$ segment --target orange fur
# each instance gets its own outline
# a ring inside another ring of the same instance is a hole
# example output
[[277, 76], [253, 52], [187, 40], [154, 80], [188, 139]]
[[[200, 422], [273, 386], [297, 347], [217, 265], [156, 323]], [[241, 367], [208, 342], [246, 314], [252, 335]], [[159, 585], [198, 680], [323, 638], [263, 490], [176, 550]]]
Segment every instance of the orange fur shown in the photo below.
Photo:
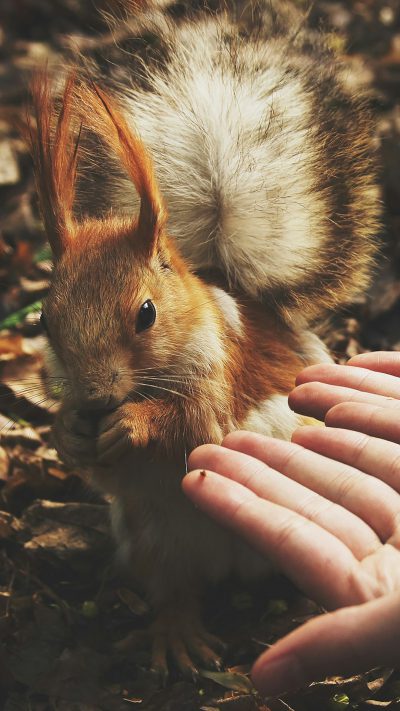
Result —
[[243, 341], [230, 347], [235, 351], [230, 353], [228, 369], [228, 377], [231, 384], [234, 404], [234, 416], [238, 423], [243, 422], [250, 409], [275, 394], [286, 394], [294, 387], [296, 375], [302, 368], [302, 361], [297, 353], [298, 347], [295, 337], [268, 312], [266, 308], [254, 302], [244, 301], [244, 308], [247, 316], [244, 320], [244, 334]]
[[[114, 100], [94, 84], [89, 85], [81, 84], [77, 96], [80, 111], [85, 115], [87, 126], [94, 131], [120, 160], [132, 180], [141, 199], [141, 204], [138, 222], [138, 237], [154, 250], [161, 228], [165, 225], [166, 214], [155, 178], [151, 160], [141, 140], [135, 136]], [[153, 241], [149, 239], [152, 234]]]
[[[166, 212], [158, 190], [151, 161], [142, 142], [133, 133], [115, 102], [98, 87], [78, 81], [76, 72], [72, 71], [67, 78], [58, 112], [47, 72], [38, 73], [31, 86], [33, 109], [36, 125], [34, 129], [28, 116], [26, 134], [33, 159], [40, 207], [47, 235], [55, 256], [59, 258], [78, 230], [86, 232], [85, 223], [78, 225], [73, 213], [81, 131], [87, 129], [93, 131], [118, 157], [131, 179], [141, 199], [139, 216], [135, 226], [135, 240], [151, 253], [157, 248], [160, 232], [166, 220]], [[118, 231], [120, 220], [116, 219], [112, 228], [113, 217], [98, 223], [99, 236]]]
[[26, 135], [28, 139], [34, 164], [37, 189], [39, 198], [41, 212], [50, 244], [57, 258], [66, 246], [69, 232], [73, 229], [74, 220], [73, 215], [80, 129], [73, 103], [73, 94], [76, 81], [75, 73], [71, 73], [66, 82], [61, 107], [57, 117], [49, 81], [46, 72], [38, 73], [32, 84], [32, 93], [34, 116], [36, 120], [36, 128], [33, 127], [28, 116]]

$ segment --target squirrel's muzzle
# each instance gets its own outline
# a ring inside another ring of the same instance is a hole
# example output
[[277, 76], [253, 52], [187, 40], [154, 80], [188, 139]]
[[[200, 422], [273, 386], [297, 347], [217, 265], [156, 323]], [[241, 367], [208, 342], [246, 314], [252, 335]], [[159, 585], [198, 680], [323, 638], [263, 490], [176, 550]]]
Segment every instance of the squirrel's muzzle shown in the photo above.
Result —
[[79, 410], [83, 413], [90, 415], [104, 415], [115, 409], [120, 403], [119, 399], [111, 395], [110, 396], [104, 397], [82, 398], [79, 403]]

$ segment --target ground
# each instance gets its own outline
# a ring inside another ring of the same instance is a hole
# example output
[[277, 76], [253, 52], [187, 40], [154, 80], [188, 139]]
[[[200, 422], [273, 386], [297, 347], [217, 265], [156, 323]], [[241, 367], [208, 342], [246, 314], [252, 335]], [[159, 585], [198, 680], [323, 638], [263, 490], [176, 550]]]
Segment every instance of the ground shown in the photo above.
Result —
[[[0, 388], [0, 676], [0, 706], [7, 711], [121, 711], [135, 705], [147, 711], [255, 711], [338, 711], [346, 709], [400, 709], [400, 675], [389, 669], [380, 669], [349, 679], [330, 678], [289, 697], [264, 701], [255, 694], [248, 676], [252, 661], [265, 647], [319, 611], [315, 604], [303, 598], [287, 581], [279, 578], [254, 590], [230, 582], [210, 594], [205, 606], [207, 626], [226, 641], [226, 673], [202, 673], [197, 681], [185, 681], [173, 672], [165, 689], [148, 669], [149, 656], [145, 650], [126, 650], [122, 639], [134, 628], [144, 628], [152, 617], [146, 603], [115, 568], [108, 522], [108, 502], [93, 493], [78, 473], [63, 466], [51, 446], [50, 429], [57, 398], [41, 382], [43, 336], [39, 322], [40, 302], [47, 288], [51, 265], [38, 215], [30, 159], [16, 127], [24, 111], [27, 84], [33, 67], [49, 58], [61, 62], [71, 47], [107, 42], [107, 27], [99, 11], [114, 0], [92, 2], [76, 0], [1, 0], [0, 35], [0, 292], [0, 366], [2, 381]], [[369, 89], [376, 120], [376, 146], [381, 159], [382, 198], [386, 207], [379, 262], [370, 292], [347, 310], [335, 315], [325, 335], [339, 362], [365, 350], [400, 349], [400, 8], [399, 0], [316, 1], [311, 8], [310, 21], [331, 30], [331, 44], [346, 64], [351, 80]], [[308, 1], [296, 0], [306, 10]]]

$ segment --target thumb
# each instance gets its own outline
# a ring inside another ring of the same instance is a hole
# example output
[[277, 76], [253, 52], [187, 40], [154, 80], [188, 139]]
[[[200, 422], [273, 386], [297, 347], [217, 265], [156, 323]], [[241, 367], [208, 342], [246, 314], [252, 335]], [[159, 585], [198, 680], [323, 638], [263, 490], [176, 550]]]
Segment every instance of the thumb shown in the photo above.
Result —
[[252, 670], [252, 678], [255, 685], [262, 695], [272, 697], [298, 688], [309, 682], [318, 680], [333, 675], [350, 675], [378, 666], [396, 666], [400, 661], [400, 593], [396, 592], [379, 599], [356, 606], [348, 607], [318, 617], [310, 621], [279, 641], [256, 661]]

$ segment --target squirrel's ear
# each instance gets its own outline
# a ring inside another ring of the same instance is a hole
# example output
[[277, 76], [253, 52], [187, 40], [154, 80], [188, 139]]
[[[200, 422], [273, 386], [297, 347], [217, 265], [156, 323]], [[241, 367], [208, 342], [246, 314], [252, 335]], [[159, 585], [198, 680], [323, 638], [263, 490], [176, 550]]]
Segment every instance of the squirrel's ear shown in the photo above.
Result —
[[73, 107], [76, 82], [75, 74], [71, 73], [66, 82], [63, 94], [57, 107], [51, 89], [48, 73], [44, 71], [37, 74], [32, 84], [32, 97], [33, 113], [37, 125], [33, 127], [28, 113], [25, 134], [29, 143], [32, 157], [41, 213], [49, 242], [55, 258], [59, 258], [68, 243], [74, 228], [73, 207], [77, 169], [77, 158], [80, 133], [80, 125]]
[[140, 242], [147, 253], [152, 254], [157, 249], [161, 232], [166, 220], [166, 211], [155, 178], [152, 162], [143, 143], [128, 124], [116, 102], [95, 84], [85, 85], [81, 84], [79, 91], [79, 96], [85, 115], [85, 125], [95, 132], [120, 160], [123, 166], [132, 180], [140, 198], [140, 211], [138, 219], [135, 240]]

